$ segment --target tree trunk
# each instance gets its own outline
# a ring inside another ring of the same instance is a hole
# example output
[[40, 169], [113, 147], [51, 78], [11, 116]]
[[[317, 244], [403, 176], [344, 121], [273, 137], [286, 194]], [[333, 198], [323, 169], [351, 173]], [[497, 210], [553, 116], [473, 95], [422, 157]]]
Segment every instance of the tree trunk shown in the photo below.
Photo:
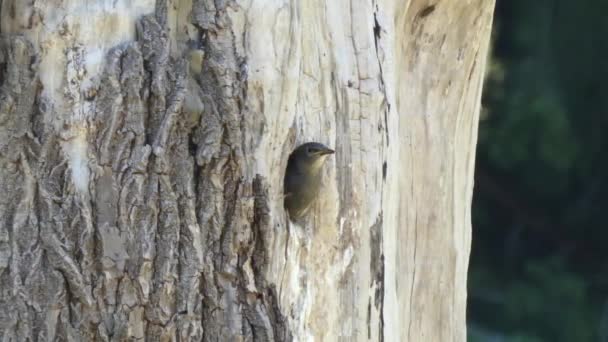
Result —
[[[494, 0], [445, 0], [429, 4], [427, 0], [317, 1], [146, 0], [0, 0], [1, 43], [0, 48], [0, 265], [0, 335], [3, 341], [52, 340], [87, 341], [105, 340], [305, 341], [465, 341], [466, 277], [470, 243], [470, 209], [479, 106]], [[282, 182], [288, 155], [297, 144], [317, 140], [337, 150], [324, 170], [324, 188], [313, 211], [302, 224], [288, 223], [283, 207]]]

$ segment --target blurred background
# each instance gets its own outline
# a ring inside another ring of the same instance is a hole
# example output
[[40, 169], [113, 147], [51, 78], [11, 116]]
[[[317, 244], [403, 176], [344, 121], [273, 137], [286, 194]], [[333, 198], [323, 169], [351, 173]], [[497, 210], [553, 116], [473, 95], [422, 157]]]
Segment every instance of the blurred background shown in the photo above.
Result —
[[489, 62], [479, 131], [473, 207], [473, 235], [468, 290], [468, 325], [469, 341], [535, 341], [608, 341], [608, 163], [605, 152], [608, 148], [608, 0], [497, 0], [492, 41], [493, 52]]

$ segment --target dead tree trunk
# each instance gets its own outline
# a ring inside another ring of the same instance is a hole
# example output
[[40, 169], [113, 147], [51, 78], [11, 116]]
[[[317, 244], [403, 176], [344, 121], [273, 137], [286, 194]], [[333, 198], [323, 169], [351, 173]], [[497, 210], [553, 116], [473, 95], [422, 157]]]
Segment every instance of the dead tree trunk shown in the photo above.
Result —
[[[470, 242], [470, 208], [479, 104], [493, 8], [493, 0], [443, 0], [430, 4], [427, 0], [314, 1], [146, 0], [0, 0], [0, 335], [3, 341], [52, 340], [87, 341], [106, 340], [305, 341], [465, 341], [466, 277]], [[336, 149], [336, 156], [325, 170], [322, 196], [304, 225], [288, 224], [282, 204], [283, 173], [291, 148], [306, 141], [319, 141]]]

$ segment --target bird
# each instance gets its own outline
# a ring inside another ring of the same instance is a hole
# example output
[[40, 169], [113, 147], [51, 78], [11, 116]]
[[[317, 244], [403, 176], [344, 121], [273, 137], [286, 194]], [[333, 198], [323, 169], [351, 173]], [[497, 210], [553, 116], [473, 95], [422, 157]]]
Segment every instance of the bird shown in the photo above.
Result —
[[284, 206], [288, 213], [291, 220], [295, 222], [304, 217], [308, 212], [320, 192], [322, 175], [321, 171], [326, 159], [329, 155], [334, 154], [333, 150], [322, 144], [317, 142], [308, 142], [298, 146], [290, 155], [287, 164], [284, 180]]

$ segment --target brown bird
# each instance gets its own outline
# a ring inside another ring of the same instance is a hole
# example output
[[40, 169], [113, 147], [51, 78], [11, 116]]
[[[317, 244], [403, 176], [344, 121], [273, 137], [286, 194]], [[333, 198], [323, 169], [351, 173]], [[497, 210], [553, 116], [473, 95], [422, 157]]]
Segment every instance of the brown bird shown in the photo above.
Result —
[[335, 151], [320, 143], [314, 142], [309, 142], [299, 146], [293, 151], [289, 157], [284, 180], [284, 206], [288, 212], [291, 220], [294, 221], [298, 220], [306, 215], [317, 197], [321, 187], [321, 171], [328, 155], [333, 154]]

